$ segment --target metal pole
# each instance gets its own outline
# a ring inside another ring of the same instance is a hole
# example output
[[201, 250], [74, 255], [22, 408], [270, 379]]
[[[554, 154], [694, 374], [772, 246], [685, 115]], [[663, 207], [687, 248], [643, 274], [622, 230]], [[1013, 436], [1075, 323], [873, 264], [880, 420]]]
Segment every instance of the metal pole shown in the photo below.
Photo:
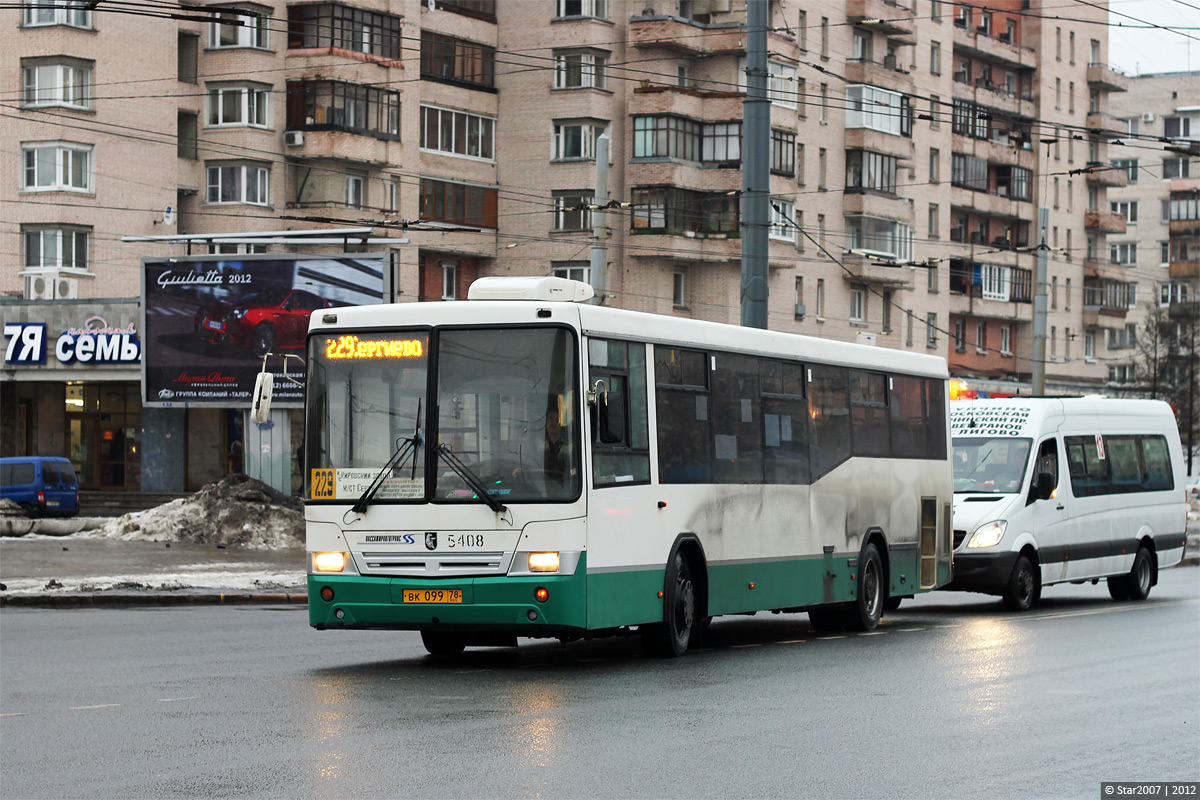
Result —
[[1048, 251], [1047, 232], [1049, 216], [1049, 208], [1043, 205], [1039, 210], [1040, 243], [1039, 243], [1034, 282], [1033, 313], [1033, 353], [1031, 390], [1034, 397], [1043, 396], [1045, 392], [1045, 361], [1046, 351]]
[[747, 42], [746, 97], [743, 108], [744, 117], [743, 172], [741, 207], [742, 262], [741, 267], [741, 325], [767, 329], [768, 289], [768, 231], [770, 220], [769, 193], [770, 113], [771, 103], [767, 96], [767, 35], [769, 0], [747, 0]]
[[610, 137], [605, 133], [598, 137], [595, 144], [596, 168], [595, 193], [593, 203], [600, 208], [593, 211], [593, 241], [590, 258], [590, 276], [595, 295], [593, 301], [597, 305], [604, 303], [607, 287], [607, 245], [608, 231], [606, 223], [607, 212], [603, 210], [609, 200], [608, 177]]

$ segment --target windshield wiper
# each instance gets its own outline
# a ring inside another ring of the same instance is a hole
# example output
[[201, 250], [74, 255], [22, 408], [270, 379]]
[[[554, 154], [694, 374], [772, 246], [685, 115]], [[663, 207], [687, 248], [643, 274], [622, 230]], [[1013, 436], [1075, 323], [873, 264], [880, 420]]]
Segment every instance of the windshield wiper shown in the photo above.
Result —
[[503, 513], [507, 511], [506, 507], [487, 492], [483, 481], [452, 452], [448, 445], [442, 443], [435, 448], [437, 452], [450, 467], [488, 506], [492, 510], [497, 513]]
[[[363, 513], [375, 495], [382, 486], [385, 477], [393, 468], [400, 469], [410, 455], [415, 455], [416, 450], [422, 445], [422, 441], [420, 425], [421, 421], [421, 400], [418, 398], [418, 407], [414, 432], [413, 436], [400, 439], [398, 447], [353, 506], [351, 510], [356, 513]], [[412, 477], [415, 481], [416, 460], [414, 456]]]

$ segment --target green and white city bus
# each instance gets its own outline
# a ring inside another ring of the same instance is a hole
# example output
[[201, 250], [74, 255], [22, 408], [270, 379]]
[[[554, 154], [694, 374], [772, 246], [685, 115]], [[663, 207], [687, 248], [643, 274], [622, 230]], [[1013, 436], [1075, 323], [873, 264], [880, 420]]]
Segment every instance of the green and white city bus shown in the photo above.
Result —
[[472, 285], [468, 301], [328, 309], [313, 314], [308, 337], [304, 463], [310, 624], [317, 629], [369, 628], [419, 631], [431, 654], [454, 654], [471, 645], [515, 644], [517, 637], [581, 638], [639, 630], [660, 653], [682, 655], [713, 616], [763, 611], [806, 612], [816, 628], [873, 629], [886, 606], [949, 582], [951, 569], [951, 481], [945, 361], [934, 356], [590, 305], [590, 286], [557, 278], [486, 278]]

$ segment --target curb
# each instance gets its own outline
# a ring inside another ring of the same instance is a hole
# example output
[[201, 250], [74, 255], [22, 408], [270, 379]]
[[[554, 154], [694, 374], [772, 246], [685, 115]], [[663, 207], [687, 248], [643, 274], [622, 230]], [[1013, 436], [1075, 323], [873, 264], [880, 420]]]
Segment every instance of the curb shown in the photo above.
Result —
[[306, 592], [288, 593], [202, 593], [146, 594], [97, 592], [95, 593], [18, 595], [0, 595], [0, 606], [41, 607], [55, 608], [97, 606], [140, 606], [217, 605], [273, 604], [278, 605], [307, 605], [308, 597]]

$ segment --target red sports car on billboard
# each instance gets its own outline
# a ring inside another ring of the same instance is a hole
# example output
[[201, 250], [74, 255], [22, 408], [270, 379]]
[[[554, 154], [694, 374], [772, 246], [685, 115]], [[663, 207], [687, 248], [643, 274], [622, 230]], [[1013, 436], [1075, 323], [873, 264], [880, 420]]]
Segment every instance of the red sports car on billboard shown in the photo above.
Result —
[[194, 318], [195, 332], [204, 340], [215, 344], [228, 343], [250, 351], [257, 357], [277, 349], [303, 348], [312, 311], [333, 307], [332, 303], [308, 291], [288, 288], [278, 288], [249, 294], [232, 303], [223, 301], [210, 304], [198, 310]]

